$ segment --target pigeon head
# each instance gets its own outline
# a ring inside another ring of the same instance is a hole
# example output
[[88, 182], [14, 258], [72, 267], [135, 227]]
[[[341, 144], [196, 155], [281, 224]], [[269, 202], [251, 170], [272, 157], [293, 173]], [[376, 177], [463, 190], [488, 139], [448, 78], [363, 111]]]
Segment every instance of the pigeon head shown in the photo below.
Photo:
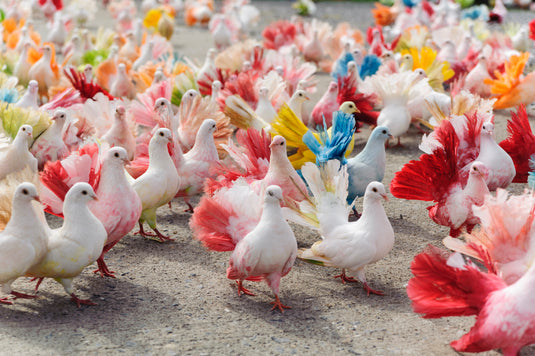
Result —
[[375, 182], [370, 182], [367, 187], [365, 193], [365, 198], [376, 200], [380, 200], [383, 199], [387, 201], [388, 201], [388, 197], [384, 186], [382, 183], [374, 181]]
[[284, 151], [285, 154], [286, 152], [286, 140], [281, 136], [278, 135], [274, 137], [270, 145], [270, 147], [272, 152], [280, 152]]
[[265, 192], [264, 201], [267, 202], [278, 203], [283, 200], [283, 195], [282, 190], [279, 186], [275, 185], [271, 185], [269, 186], [268, 186]]
[[370, 140], [378, 140], [384, 142], [389, 139], [393, 137], [388, 127], [384, 126], [377, 126], [372, 132], [371, 137], [370, 135]]
[[170, 142], [172, 142], [172, 135], [170, 130], [166, 128], [161, 128], [156, 131], [151, 140], [152, 141], [158, 142], [162, 142], [166, 144]]
[[341, 104], [339, 108], [339, 111], [341, 111], [347, 114], [360, 113], [360, 112], [356, 106], [352, 101], [346, 101]]
[[28, 89], [30, 93], [35, 94], [38, 92], [39, 86], [37, 81], [35, 80], [31, 80], [28, 85]]
[[261, 87], [259, 90], [259, 97], [261, 98], [268, 99], [269, 89], [265, 87]]
[[22, 125], [19, 129], [17, 136], [21, 135], [19, 136], [23, 137], [32, 138], [33, 130], [32, 126], [28, 125]]
[[154, 106], [154, 111], [160, 114], [162, 114], [164, 113], [166, 109], [170, 110], [171, 106], [170, 102], [165, 98], [161, 97], [156, 100]]
[[115, 111], [115, 115], [116, 117], [121, 119], [124, 118], [125, 114], [125, 107], [121, 105], [118, 105]]
[[67, 117], [67, 115], [65, 111], [61, 109], [59, 109], [54, 112], [52, 119], [52, 120], [56, 121], [58, 124], [63, 125]]
[[304, 102], [310, 100], [309, 96], [307, 94], [304, 90], [298, 90], [296, 91], [295, 91], [292, 97], [301, 102]]
[[36, 188], [34, 184], [27, 182], [23, 182], [25, 183], [22, 183], [16, 188], [13, 199], [15, 200], [24, 201], [29, 201], [33, 200], [40, 201], [38, 193]]
[[92, 200], [98, 200], [98, 199], [92, 187], [87, 183], [83, 182], [79, 182], [74, 184], [67, 193], [65, 197], [65, 201], [73, 202], [86, 203]]
[[122, 166], [129, 163], [127, 151], [124, 148], [117, 146], [112, 148], [107, 152], [107, 160], [112, 163], [115, 164]]
[[486, 134], [492, 137], [493, 137], [494, 133], [494, 125], [492, 124], [493, 123], [487, 122], [482, 125], [481, 132], [482, 134]]
[[204, 136], [211, 136], [217, 130], [217, 126], [215, 120], [211, 119], [205, 119], [201, 125], [199, 129], [199, 133]]
[[187, 103], [191, 102], [194, 98], [198, 96], [199, 94], [196, 90], [192, 89], [188, 89], [184, 95], [183, 94], [182, 101], [183, 103]]
[[328, 87], [328, 91], [331, 92], [337, 92], [338, 90], [338, 84], [335, 82], [331, 82]]
[[474, 177], [479, 177], [485, 180], [486, 180], [488, 176], [490, 171], [489, 170], [483, 163], [478, 161], [474, 161], [471, 165], [469, 174]]

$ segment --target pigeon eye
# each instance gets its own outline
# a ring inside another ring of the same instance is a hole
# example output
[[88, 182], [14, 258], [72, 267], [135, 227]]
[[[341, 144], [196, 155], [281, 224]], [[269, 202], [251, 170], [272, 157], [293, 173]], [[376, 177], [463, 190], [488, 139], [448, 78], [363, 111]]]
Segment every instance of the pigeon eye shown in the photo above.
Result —
[[86, 195], [89, 193], [85, 190], [83, 190], [82, 193], [82, 195]]
[[163, 132], [162, 132], [160, 132], [160, 136], [162, 136], [163, 138], [164, 134]]
[[373, 192], [377, 192], [377, 188], [374, 187], [372, 190]]
[[26, 128], [22, 128], [22, 131], [26, 131]]
[[273, 192], [271, 191], [270, 191], [267, 193], [271, 196], [273, 196]]
[[114, 155], [114, 157], [118, 157], [117, 158], [119, 157], [119, 153], [117, 151]]
[[284, 143], [285, 142], [281, 142], [280, 145], [282, 146]]
[[28, 190], [27, 189], [23, 189], [22, 192], [24, 195], [28, 195]]
[[382, 133], [385, 134], [388, 132], [385, 130], [383, 130]]
[[474, 171], [478, 171], [478, 168], [477, 167], [473, 167], [473, 168]]

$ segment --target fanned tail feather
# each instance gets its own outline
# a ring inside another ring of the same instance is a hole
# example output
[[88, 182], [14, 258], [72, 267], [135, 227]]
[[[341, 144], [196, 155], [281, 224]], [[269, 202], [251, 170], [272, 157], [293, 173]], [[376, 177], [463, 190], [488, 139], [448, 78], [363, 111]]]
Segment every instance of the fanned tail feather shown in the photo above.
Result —
[[508, 139], [501, 141], [499, 145], [512, 157], [515, 166], [516, 174], [513, 180], [514, 183], [526, 183], [528, 180], [529, 170], [530, 172], [529, 161], [530, 157], [535, 153], [535, 137], [531, 128], [525, 106], [521, 104], [516, 113], [511, 111], [511, 118], [508, 122], [507, 130], [509, 134]]
[[423, 314], [423, 318], [438, 318], [448, 316], [465, 316], [478, 314], [485, 302], [487, 297], [491, 292], [504, 288], [505, 284], [500, 278], [493, 274], [482, 273], [473, 263], [466, 263], [460, 254], [450, 256], [445, 252], [429, 244], [424, 251], [416, 256], [411, 264], [411, 270], [415, 277], [410, 280], [407, 287], [407, 293], [412, 302], [412, 308], [417, 313]]
[[39, 187], [39, 183], [38, 174], [33, 171], [29, 166], [23, 169], [8, 175], [0, 180], [0, 185], [2, 188], [0, 191], [0, 231], [3, 231], [11, 217], [13, 195], [18, 185], [24, 182], [31, 182], [37, 187]]

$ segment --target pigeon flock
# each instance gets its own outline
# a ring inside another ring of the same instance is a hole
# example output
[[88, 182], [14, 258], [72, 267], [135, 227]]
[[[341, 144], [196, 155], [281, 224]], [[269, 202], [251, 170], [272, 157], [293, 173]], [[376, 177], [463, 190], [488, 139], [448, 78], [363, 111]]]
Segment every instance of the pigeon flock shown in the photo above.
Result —
[[[506, 355], [518, 355], [523, 347], [535, 343], [535, 283], [535, 233], [530, 232], [535, 223], [535, 139], [529, 119], [535, 111], [535, 23], [512, 23], [502, 0], [496, 0], [492, 8], [445, 0], [397, 0], [388, 6], [378, 3], [372, 11], [375, 25], [365, 29], [344, 22], [333, 26], [314, 17], [319, 9], [311, 0], [299, 0], [293, 5], [299, 16], [277, 20], [259, 30], [261, 11], [247, 0], [142, 0], [65, 1], [59, 0], [0, 0], [0, 262], [1, 308], [17, 308], [17, 299], [38, 299], [41, 282], [49, 277], [59, 283], [78, 308], [97, 303], [80, 297], [74, 282], [86, 267], [97, 265], [94, 278], [122, 278], [104, 258], [125, 236], [173, 245], [174, 234], [157, 223], [164, 207], [177, 211], [176, 203], [183, 200], [192, 237], [209, 251], [229, 251], [226, 278], [235, 281], [237, 295], [255, 296], [254, 282], [265, 282], [272, 292], [272, 309], [284, 314], [293, 301], [280, 298], [281, 279], [290, 273], [296, 260], [340, 270], [340, 282], [360, 284], [369, 298], [378, 298], [390, 292], [377, 289], [366, 267], [386, 257], [394, 248], [396, 232], [384, 207], [391, 199], [426, 201], [429, 221], [449, 229], [442, 240], [422, 247], [409, 266], [413, 275], [405, 287], [413, 310], [425, 318], [476, 315], [473, 328], [450, 345], [457, 352], [478, 352], [499, 349]], [[203, 59], [182, 57], [170, 41], [180, 25], [208, 30], [214, 43]], [[383, 181], [390, 156], [403, 150], [413, 132], [418, 132], [420, 154], [400, 165], [391, 181]], [[103, 8], [115, 19], [113, 28], [87, 26]], [[497, 142], [495, 113], [509, 116], [504, 140]], [[307, 246], [293, 234], [297, 226], [320, 240]], [[14, 290], [13, 283], [19, 278], [34, 282], [34, 292]], [[62, 219], [60, 228], [50, 228], [52, 214]], [[513, 184], [526, 190], [521, 195], [508, 191]], [[331, 82], [323, 88], [318, 78], [329, 76]]]

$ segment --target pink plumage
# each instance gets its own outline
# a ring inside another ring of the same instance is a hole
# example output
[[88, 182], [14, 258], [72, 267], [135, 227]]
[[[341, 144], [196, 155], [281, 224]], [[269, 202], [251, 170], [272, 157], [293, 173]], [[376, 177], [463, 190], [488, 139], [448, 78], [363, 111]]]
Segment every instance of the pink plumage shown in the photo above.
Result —
[[331, 82], [329, 85], [327, 90], [321, 98], [315, 105], [311, 115], [314, 125], [318, 125], [323, 126], [324, 119], [329, 128], [332, 124], [332, 116], [334, 112], [338, 110], [339, 107], [337, 99], [338, 95], [338, 84], [335, 82]]

